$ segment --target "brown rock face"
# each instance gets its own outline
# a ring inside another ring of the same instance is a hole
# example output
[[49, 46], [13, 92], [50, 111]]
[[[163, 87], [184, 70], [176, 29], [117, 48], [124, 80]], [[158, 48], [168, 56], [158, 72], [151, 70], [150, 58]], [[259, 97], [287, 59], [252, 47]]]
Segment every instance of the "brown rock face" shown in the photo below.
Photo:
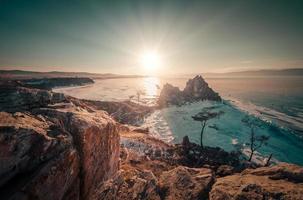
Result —
[[153, 173], [149, 171], [141, 171], [134, 169], [129, 169], [127, 170], [121, 170], [115, 178], [108, 181], [103, 184], [97, 189], [95, 194], [92, 200], [122, 200], [129, 199], [129, 200], [133, 199], [156, 200], [161, 200], [157, 190], [157, 180]]
[[69, 119], [68, 129], [73, 135], [75, 144], [80, 156], [81, 164], [81, 184], [82, 188], [81, 194], [84, 199], [89, 199], [91, 193], [99, 183], [104, 181], [113, 176], [117, 172], [119, 165], [119, 155], [120, 151], [119, 144], [119, 134], [118, 125], [104, 113], [98, 112], [92, 113], [74, 112]]
[[165, 199], [170, 200], [181, 200], [186, 199], [190, 200], [199, 199], [207, 199], [209, 192], [214, 181], [214, 176], [213, 172], [209, 169], [203, 168], [195, 168], [181, 167], [181, 166], [167, 172], [164, 172], [161, 176], [159, 180], [160, 186], [165, 192]]
[[43, 120], [27, 114], [19, 113], [12, 114], [0, 112], [0, 165], [1, 187], [0, 191], [1, 197], [7, 198], [12, 196], [16, 199], [29, 199], [33, 198], [40, 199], [62, 199], [67, 191], [71, 188], [78, 178], [79, 170], [79, 158], [75, 149], [72, 145], [72, 138], [61, 131], [61, 137], [53, 137], [48, 133], [55, 130], [52, 123]]
[[[90, 199], [95, 188], [101, 183], [112, 177], [118, 171], [119, 157], [119, 126], [104, 111], [97, 111], [92, 108], [86, 107], [79, 107], [59, 96], [50, 92], [40, 90], [16, 87], [14, 92], [12, 87], [9, 96], [1, 96], [0, 107], [10, 112], [0, 112], [0, 195], [1, 199], [48, 199], [52, 200], [71, 199]], [[13, 107], [7, 107], [6, 105], [10, 100], [15, 98], [16, 102], [12, 102]], [[36, 101], [40, 102], [37, 106]]]
[[220, 178], [217, 181], [214, 185], [210, 193], [210, 200], [220, 200], [239, 199], [244, 200], [249, 199], [253, 200], [272, 199], [294, 199], [298, 200], [303, 198], [303, 181], [302, 177], [303, 173], [303, 168], [295, 165], [287, 164], [280, 164], [273, 167], [264, 167], [256, 169], [243, 171], [241, 174], [237, 174]]

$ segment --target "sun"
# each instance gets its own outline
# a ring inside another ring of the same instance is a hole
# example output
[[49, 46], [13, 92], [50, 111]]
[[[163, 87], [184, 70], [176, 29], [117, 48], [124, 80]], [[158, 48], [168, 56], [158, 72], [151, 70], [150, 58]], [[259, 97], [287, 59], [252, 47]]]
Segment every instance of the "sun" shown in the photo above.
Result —
[[158, 68], [160, 67], [161, 63], [161, 58], [159, 54], [155, 51], [145, 51], [141, 56], [140, 60], [143, 67], [148, 71], [154, 71]]

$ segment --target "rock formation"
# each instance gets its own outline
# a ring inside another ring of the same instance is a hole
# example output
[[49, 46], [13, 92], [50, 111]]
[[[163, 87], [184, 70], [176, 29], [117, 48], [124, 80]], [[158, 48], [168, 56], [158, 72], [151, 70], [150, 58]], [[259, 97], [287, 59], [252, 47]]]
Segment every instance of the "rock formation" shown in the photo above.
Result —
[[[281, 164], [269, 167], [260, 167], [253, 165], [242, 165], [236, 154], [226, 152], [219, 148], [207, 147], [203, 149], [189, 141], [188, 137], [184, 138], [182, 144], [170, 145], [149, 135], [148, 131], [128, 125], [152, 110], [129, 103], [86, 101], [44, 90], [25, 88], [15, 83], [0, 86], [0, 199], [43, 200], [103, 200], [146, 199], [151, 200], [216, 199], [302, 199], [303, 193], [303, 168], [295, 165], [287, 164]], [[199, 99], [203, 98], [199, 94], [203, 89], [197, 86], [185, 90], [192, 91], [191, 95]], [[175, 88], [171, 88], [172, 94], [178, 93]], [[188, 85], [196, 85], [195, 80]], [[113, 118], [118, 120], [126, 125], [116, 122]], [[182, 94], [182, 99], [187, 97]]]
[[164, 199], [171, 200], [180, 200], [187, 199], [191, 200], [200, 199], [207, 199], [210, 190], [215, 178], [213, 171], [209, 169], [205, 168], [191, 168], [180, 166], [172, 170], [163, 173], [160, 177], [159, 182], [160, 188], [164, 189], [166, 194]]
[[81, 102], [97, 110], [103, 110], [107, 112], [113, 118], [120, 123], [124, 124], [128, 124], [136, 126], [140, 125], [143, 121], [146, 116], [151, 113], [154, 109], [153, 107], [146, 106], [142, 105], [129, 101], [117, 102], [103, 101], [99, 101], [81, 100]]
[[180, 91], [180, 89], [169, 84], [164, 85], [159, 98], [158, 103], [160, 107], [164, 107], [170, 105], [181, 105], [187, 102], [191, 102], [205, 100], [221, 101], [221, 98], [218, 93], [214, 92], [208, 85], [206, 81], [200, 76], [197, 76], [187, 81], [186, 86], [183, 91]]
[[76, 106], [65, 97], [48, 91], [18, 87], [7, 87], [9, 90], [2, 90], [0, 105], [1, 110], [0, 115], [0, 191], [1, 199], [50, 199], [54, 200], [67, 199], [90, 199], [97, 185], [115, 175], [118, 170], [119, 156], [120, 152], [119, 137], [119, 125], [113, 120], [103, 111], [98, 111], [88, 107], [86, 108]]
[[303, 195], [303, 168], [298, 166], [284, 163], [271, 167], [264, 167], [256, 169], [247, 169], [241, 173], [232, 175], [217, 179], [216, 183], [214, 184], [210, 193], [210, 200], [217, 200], [250, 199], [254, 200], [269, 199], [302, 199]]

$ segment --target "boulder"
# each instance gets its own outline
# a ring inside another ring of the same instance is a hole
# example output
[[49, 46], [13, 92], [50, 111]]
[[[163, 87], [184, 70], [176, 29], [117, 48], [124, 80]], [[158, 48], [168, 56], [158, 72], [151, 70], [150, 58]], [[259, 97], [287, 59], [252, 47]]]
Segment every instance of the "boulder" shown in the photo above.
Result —
[[134, 169], [129, 169], [125, 170], [120, 170], [116, 177], [104, 183], [97, 189], [95, 194], [91, 200], [117, 200], [134, 199], [155, 200], [161, 200], [160, 196], [158, 193], [157, 182], [156, 178], [151, 171], [145, 171], [147, 170], [142, 171]]
[[235, 171], [234, 167], [227, 165], [221, 165], [217, 168], [216, 173], [216, 175], [220, 177], [227, 176], [233, 174]]
[[295, 165], [283, 163], [272, 167], [263, 167], [255, 169], [247, 169], [241, 173], [228, 176], [222, 178], [218, 178], [212, 189], [210, 193], [210, 200], [219, 200], [223, 199], [227, 200], [232, 199], [250, 199], [254, 200], [269, 199], [302, 199], [303, 195], [303, 168]]
[[164, 191], [164, 199], [169, 200], [181, 200], [186, 199], [190, 200], [199, 199], [207, 199], [208, 194], [215, 179], [214, 173], [210, 169], [204, 168], [191, 168], [180, 166], [172, 170], [165, 172], [160, 176], [159, 183], [161, 190]]

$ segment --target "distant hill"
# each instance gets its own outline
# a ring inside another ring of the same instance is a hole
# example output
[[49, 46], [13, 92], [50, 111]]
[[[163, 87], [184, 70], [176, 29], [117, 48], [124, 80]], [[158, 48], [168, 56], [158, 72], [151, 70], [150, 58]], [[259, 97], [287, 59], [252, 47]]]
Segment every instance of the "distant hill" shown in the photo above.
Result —
[[203, 76], [208, 77], [255, 77], [274, 76], [303, 76], [303, 68], [296, 68], [292, 69], [288, 69], [272, 70], [259, 70], [243, 71], [237, 72], [219, 73], [204, 73]]
[[[16, 79], [49, 78], [72, 77], [83, 77], [95, 79], [103, 79], [126, 78], [135, 78], [144, 77], [146, 76], [132, 75], [121, 75], [109, 73], [99, 74], [100, 73], [77, 72], [62, 72], [58, 71], [44, 72], [29, 71], [17, 70], [0, 70], [0, 79]], [[202, 73], [202, 77], [239, 77], [237, 78], [244, 77], [255, 77], [278, 76], [303, 76], [303, 68], [296, 68], [292, 69], [268, 70], [255, 70], [235, 72], [221, 73]], [[191, 77], [198, 74], [188, 74], [184, 76]]]
[[36, 79], [43, 78], [50, 78], [71, 77], [85, 77], [95, 79], [99, 79], [120, 78], [131, 78], [142, 77], [144, 76], [132, 75], [120, 75], [108, 73], [100, 74], [96, 73], [80, 72], [60, 72], [58, 71], [44, 72], [28, 71], [18, 70], [0, 70], [0, 78], [5, 79], [27, 79], [38, 78]]

